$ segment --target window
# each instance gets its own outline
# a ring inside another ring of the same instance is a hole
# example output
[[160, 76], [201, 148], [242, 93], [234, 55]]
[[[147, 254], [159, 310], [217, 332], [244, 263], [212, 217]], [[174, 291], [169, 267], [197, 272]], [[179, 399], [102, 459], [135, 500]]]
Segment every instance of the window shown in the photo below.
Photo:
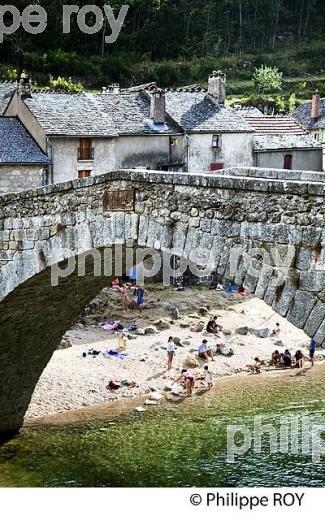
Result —
[[80, 146], [78, 152], [78, 159], [81, 160], [93, 160], [94, 158], [94, 150], [92, 147], [92, 143], [91, 139], [87, 138], [81, 138], [80, 141]]
[[92, 170], [79, 170], [78, 173], [78, 179], [82, 179], [90, 177], [92, 172], [90, 171]]
[[215, 149], [221, 149], [222, 145], [222, 136], [220, 135], [214, 135], [212, 139], [212, 148]]
[[211, 171], [215, 171], [224, 169], [224, 163], [212, 163], [211, 166]]
[[292, 168], [293, 156], [291, 155], [285, 155], [284, 158], [284, 169], [289, 170], [293, 169]]

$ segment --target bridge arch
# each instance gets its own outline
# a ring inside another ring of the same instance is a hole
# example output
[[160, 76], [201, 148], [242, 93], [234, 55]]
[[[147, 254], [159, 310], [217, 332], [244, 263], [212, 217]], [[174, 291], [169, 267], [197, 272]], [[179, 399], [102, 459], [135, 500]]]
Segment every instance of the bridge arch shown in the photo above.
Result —
[[[194, 265], [204, 253], [212, 272], [222, 280], [234, 280], [262, 299], [277, 312], [325, 346], [324, 219], [324, 184], [318, 177], [307, 182], [265, 178], [270, 172], [256, 171], [234, 171], [213, 176], [131, 171], [112, 172], [101, 177], [0, 197], [0, 432], [13, 431], [20, 427], [37, 381], [64, 334], [87, 303], [110, 282], [110, 274], [105, 269], [105, 251], [112, 250], [112, 275], [116, 266], [116, 250], [119, 254], [120, 269], [127, 271], [127, 257], [131, 250], [149, 248], [160, 253], [175, 254], [191, 261]], [[94, 251], [99, 255], [100, 270], [94, 271]], [[53, 284], [53, 270], [66, 275]], [[85, 261], [84, 275], [80, 277], [79, 260]]]

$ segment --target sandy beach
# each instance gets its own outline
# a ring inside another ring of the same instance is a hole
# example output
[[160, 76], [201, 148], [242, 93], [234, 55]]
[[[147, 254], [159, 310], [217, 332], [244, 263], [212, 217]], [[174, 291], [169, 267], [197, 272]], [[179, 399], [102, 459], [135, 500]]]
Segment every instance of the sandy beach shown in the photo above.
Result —
[[[105, 290], [86, 310], [73, 329], [66, 333], [64, 345], [71, 347], [57, 350], [43, 373], [35, 390], [26, 418], [31, 419], [96, 405], [101, 405], [114, 401], [133, 398], [138, 405], [143, 395], [143, 403], [152, 391], [164, 392], [165, 388], [170, 386], [185, 365], [188, 356], [196, 356], [195, 350], [200, 344], [206, 338], [211, 346], [224, 342], [234, 350], [234, 356], [228, 358], [218, 354], [208, 365], [217, 383], [218, 378], [247, 372], [246, 366], [257, 356], [268, 362], [275, 348], [282, 352], [287, 348], [293, 352], [308, 345], [309, 338], [274, 312], [259, 299], [226, 294], [201, 288], [187, 288], [182, 294], [160, 286], [148, 287], [148, 293], [142, 319], [138, 317], [136, 310], [122, 311], [118, 294]], [[157, 332], [149, 335], [139, 335], [135, 332], [130, 333], [125, 352], [127, 356], [123, 359], [104, 357], [103, 352], [117, 347], [117, 337], [97, 325], [112, 320], [117, 320], [127, 327], [131, 325], [144, 330], [148, 327], [156, 327]], [[218, 322], [231, 331], [231, 336], [223, 336], [219, 339], [205, 332], [206, 324], [213, 315], [218, 315]], [[173, 369], [167, 373], [167, 358], [166, 349], [169, 336], [177, 337], [181, 346], [177, 347]], [[277, 337], [260, 338], [251, 330], [246, 336], [235, 332], [242, 327], [257, 330], [267, 329], [273, 330], [279, 321], [281, 330]], [[106, 388], [110, 380], [120, 383], [126, 381], [137, 384], [134, 388], [123, 386], [115, 392]], [[204, 325], [204, 332], [191, 332], [191, 327], [200, 322]], [[198, 375], [203, 372], [204, 361], [193, 371]], [[90, 348], [101, 352], [97, 357], [88, 355]]]

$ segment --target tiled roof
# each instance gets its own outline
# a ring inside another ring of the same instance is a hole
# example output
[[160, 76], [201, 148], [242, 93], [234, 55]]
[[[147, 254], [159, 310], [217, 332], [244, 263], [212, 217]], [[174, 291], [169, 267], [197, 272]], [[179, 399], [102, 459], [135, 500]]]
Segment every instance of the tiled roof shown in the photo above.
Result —
[[298, 121], [303, 127], [308, 129], [317, 128], [325, 128], [325, 98], [321, 98], [320, 103], [320, 116], [315, 123], [311, 117], [312, 106], [312, 102], [310, 101], [304, 103], [296, 109], [293, 115], [294, 119]]
[[32, 97], [24, 100], [26, 104], [43, 128], [47, 135], [105, 137], [115, 137], [119, 135], [135, 135], [168, 133], [166, 134], [178, 133], [177, 129], [170, 125], [163, 129], [147, 124], [150, 116], [150, 102], [144, 94], [137, 93], [113, 94], [102, 94], [96, 95], [88, 93], [75, 94], [46, 92], [33, 92]]
[[166, 93], [166, 105], [168, 114], [187, 132], [197, 133], [232, 132], [230, 133], [247, 132], [254, 132], [251, 127], [235, 110], [223, 105], [217, 105], [209, 98], [205, 92], [180, 91], [174, 92], [171, 91]]
[[13, 164], [17, 163], [24, 164], [49, 164], [50, 162], [48, 158], [41, 150], [22, 124], [16, 118], [6, 117], [0, 117], [0, 164]]
[[0, 84], [0, 117], [4, 112], [16, 87], [15, 83], [5, 82], [1, 83]]
[[264, 116], [262, 117], [247, 117], [246, 119], [249, 123], [255, 130], [258, 135], [288, 135], [286, 134], [303, 135], [307, 133], [292, 117], [288, 116]]
[[290, 134], [286, 135], [255, 135], [255, 146], [255, 151], [268, 150], [295, 149], [322, 149], [321, 144], [309, 134], [301, 135]]

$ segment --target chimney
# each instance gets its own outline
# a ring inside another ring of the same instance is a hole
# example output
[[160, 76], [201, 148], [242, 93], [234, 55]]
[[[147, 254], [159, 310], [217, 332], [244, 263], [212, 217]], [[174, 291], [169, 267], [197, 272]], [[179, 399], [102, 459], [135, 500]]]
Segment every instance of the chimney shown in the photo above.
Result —
[[215, 71], [209, 76], [208, 87], [208, 93], [213, 99], [216, 103], [221, 104], [225, 104], [226, 94], [226, 78], [225, 74], [221, 71]]
[[320, 95], [318, 90], [316, 90], [313, 96], [312, 101], [311, 117], [313, 120], [317, 120], [320, 116]]
[[165, 123], [166, 119], [166, 107], [165, 92], [158, 89], [150, 93], [150, 118], [155, 124], [161, 123]]
[[17, 80], [17, 89], [18, 95], [22, 98], [26, 98], [31, 97], [31, 80], [25, 72], [24, 71], [21, 75], [19, 82]]

